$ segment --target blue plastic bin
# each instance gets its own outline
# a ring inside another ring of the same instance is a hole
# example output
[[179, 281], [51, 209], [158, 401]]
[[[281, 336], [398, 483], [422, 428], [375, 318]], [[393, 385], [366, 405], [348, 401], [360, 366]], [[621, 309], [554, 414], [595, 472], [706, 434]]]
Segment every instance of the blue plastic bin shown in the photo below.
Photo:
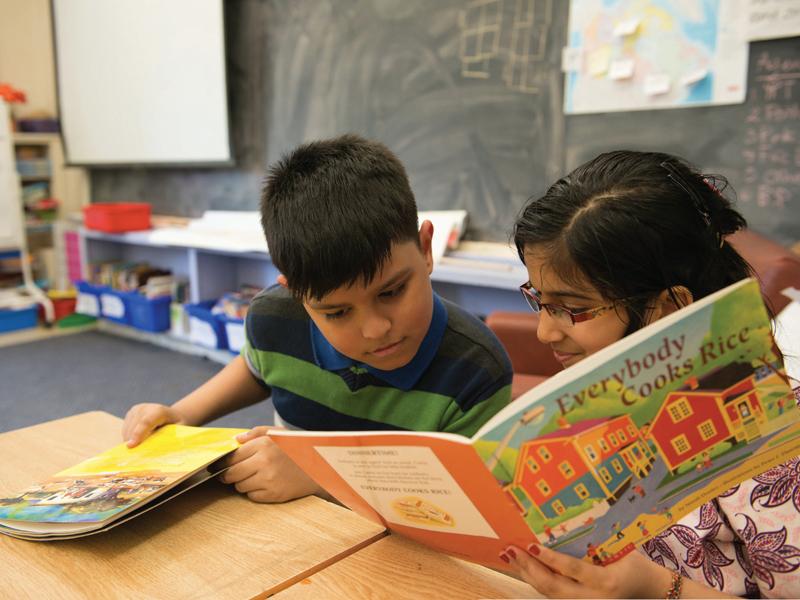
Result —
[[129, 293], [119, 291], [107, 286], [96, 286], [99, 291], [100, 305], [100, 316], [108, 320], [125, 325], [130, 325], [129, 306]]
[[227, 316], [219, 313], [216, 317], [222, 324], [225, 330], [228, 350], [235, 354], [239, 354], [243, 348], [245, 339], [244, 326], [244, 320]]
[[190, 341], [202, 346], [218, 349], [228, 349], [228, 343], [224, 323], [211, 312], [211, 308], [215, 305], [215, 300], [208, 300], [193, 304], [185, 304], [185, 310], [189, 318], [189, 335]]
[[37, 323], [37, 305], [32, 305], [31, 307], [19, 309], [0, 309], [0, 332], [7, 332], [29, 328], [36, 327]]
[[80, 280], [75, 282], [78, 292], [76, 303], [76, 312], [82, 314], [95, 317], [99, 317], [101, 313], [100, 308], [100, 296], [101, 288], [97, 286], [92, 285], [85, 281]]
[[162, 332], [170, 329], [170, 310], [171, 296], [165, 296], [149, 299], [144, 295], [137, 293], [128, 293], [126, 296], [129, 321], [129, 324], [136, 328], [146, 331], [153, 332]]

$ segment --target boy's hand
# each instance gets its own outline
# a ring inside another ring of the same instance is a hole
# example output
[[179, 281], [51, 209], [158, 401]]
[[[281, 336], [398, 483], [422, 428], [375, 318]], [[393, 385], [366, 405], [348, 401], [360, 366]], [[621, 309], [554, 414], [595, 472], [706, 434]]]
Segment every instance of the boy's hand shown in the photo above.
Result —
[[173, 408], [165, 405], [153, 403], [142, 403], [133, 406], [127, 413], [124, 420], [122, 432], [123, 438], [130, 448], [135, 447], [150, 435], [154, 430], [163, 425], [173, 423], [181, 424], [183, 421], [180, 414]]
[[273, 503], [285, 502], [297, 498], [322, 492], [321, 488], [296, 465], [267, 435], [269, 427], [260, 426], [235, 438], [243, 445], [223, 461], [223, 466], [230, 466], [219, 478], [224, 483], [234, 484], [237, 491], [246, 494], [249, 499], [256, 502]]

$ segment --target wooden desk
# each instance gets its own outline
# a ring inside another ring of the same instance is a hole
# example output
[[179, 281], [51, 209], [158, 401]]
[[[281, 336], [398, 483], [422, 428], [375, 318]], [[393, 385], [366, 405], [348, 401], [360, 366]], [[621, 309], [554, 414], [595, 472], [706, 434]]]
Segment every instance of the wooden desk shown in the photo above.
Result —
[[[52, 542], [28, 542], [0, 535], [0, 596], [11, 598], [157, 598], [161, 599], [200, 598], [218, 599], [264, 597], [309, 576], [316, 571], [385, 535], [382, 528], [339, 506], [311, 497], [280, 505], [255, 504], [217, 481], [210, 481], [107, 533], [71, 540]], [[0, 434], [0, 496], [9, 495], [120, 442], [121, 420], [104, 412], [92, 412]]]
[[532, 587], [523, 582], [487, 568], [440, 553], [400, 536], [390, 535], [350, 555], [275, 595], [274, 600], [316, 599], [389, 598], [395, 600], [424, 598], [428, 600], [459, 598], [543, 598]]

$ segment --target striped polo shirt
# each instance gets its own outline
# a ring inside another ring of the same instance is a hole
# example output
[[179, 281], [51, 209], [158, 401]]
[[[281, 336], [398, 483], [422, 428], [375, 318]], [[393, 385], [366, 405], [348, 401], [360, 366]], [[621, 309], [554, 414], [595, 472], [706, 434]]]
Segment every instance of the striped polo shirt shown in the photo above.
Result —
[[500, 343], [482, 322], [459, 307], [434, 294], [434, 309], [430, 327], [415, 357], [406, 366], [390, 371], [383, 371], [351, 359], [338, 352], [326, 339], [310, 318], [302, 305], [284, 288], [276, 285], [258, 295], [249, 308], [245, 326], [246, 342], [242, 352], [252, 373], [269, 390], [277, 416], [288, 427], [309, 430], [392, 430], [443, 431], [470, 436], [492, 416], [510, 402], [512, 369], [509, 358]]

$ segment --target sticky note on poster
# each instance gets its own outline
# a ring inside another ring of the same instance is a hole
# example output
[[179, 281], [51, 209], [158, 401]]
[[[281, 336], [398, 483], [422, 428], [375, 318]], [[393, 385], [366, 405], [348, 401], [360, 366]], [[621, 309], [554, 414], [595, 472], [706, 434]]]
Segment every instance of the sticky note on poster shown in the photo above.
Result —
[[671, 83], [669, 75], [665, 74], [652, 74], [645, 77], [643, 90], [646, 96], [657, 96], [665, 94], [669, 92], [671, 87]]
[[634, 59], [623, 59], [611, 62], [608, 73], [609, 79], [616, 80], [620, 80], [629, 79], [633, 76], [635, 65]]
[[602, 46], [589, 53], [587, 60], [589, 74], [596, 77], [603, 76], [608, 70], [611, 57], [611, 46]]
[[630, 18], [619, 22], [614, 28], [613, 33], [613, 37], [623, 37], [633, 35], [638, 29], [640, 22], [640, 18]]
[[583, 54], [583, 48], [579, 47], [564, 47], [562, 49], [561, 72], [580, 72], [582, 68]]
[[689, 86], [699, 82], [706, 78], [708, 76], [709, 72], [707, 68], [699, 68], [689, 72], [682, 77], [680, 83], [684, 86]]

